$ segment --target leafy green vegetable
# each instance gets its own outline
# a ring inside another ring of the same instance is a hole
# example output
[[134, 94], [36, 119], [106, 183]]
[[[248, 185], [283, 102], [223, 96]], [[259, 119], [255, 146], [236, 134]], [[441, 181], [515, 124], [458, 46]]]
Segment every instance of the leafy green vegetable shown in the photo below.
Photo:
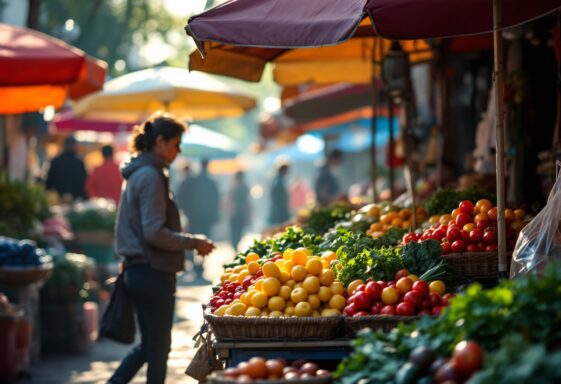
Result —
[[447, 214], [451, 213], [453, 209], [457, 208], [459, 203], [464, 200], [471, 200], [474, 204], [479, 200], [484, 198], [489, 200], [495, 204], [496, 196], [472, 187], [460, 191], [450, 188], [440, 189], [436, 191], [425, 200], [424, 205], [428, 215]]
[[429, 281], [440, 280], [444, 281], [446, 285], [449, 289], [458, 285], [462, 281], [453, 272], [449, 266], [441, 257], [442, 250], [439, 242], [432, 240], [428, 240], [420, 243], [414, 242], [410, 242], [403, 247], [403, 256], [405, 267], [409, 272], [418, 276], [422, 279]]
[[[471, 285], [466, 292], [455, 297], [451, 303], [438, 318], [425, 317], [413, 324], [400, 326], [389, 333], [365, 331], [360, 334], [355, 344], [355, 351], [339, 365], [336, 374], [344, 384], [356, 383], [363, 379], [368, 379], [368, 383], [393, 383], [398, 370], [405, 362], [411, 351], [419, 346], [426, 346], [442, 357], [449, 357], [455, 345], [461, 340], [475, 340], [488, 352], [504, 349], [520, 348], [520, 352], [504, 351], [502, 357], [485, 361], [485, 366], [488, 370], [479, 383], [531, 383], [552, 382], [547, 380], [513, 381], [487, 379], [499, 373], [505, 375], [510, 364], [512, 374], [526, 374], [521, 364], [516, 364], [515, 360], [531, 359], [526, 369], [536, 373], [536, 365], [541, 357], [541, 350], [529, 346], [522, 348], [523, 343], [544, 344], [546, 350], [558, 346], [561, 336], [561, 264], [556, 264], [547, 269], [543, 276], [523, 276], [514, 281], [505, 280], [497, 287], [486, 291], [478, 284]], [[550, 361], [537, 366], [547, 375]], [[518, 341], [509, 341], [505, 339], [514, 335], [519, 335]], [[516, 373], [514, 367], [521, 367], [521, 372]]]
[[344, 220], [350, 218], [350, 214], [354, 208], [350, 203], [342, 202], [338, 202], [328, 207], [317, 207], [313, 209], [303, 227], [303, 228], [306, 233], [317, 234], [324, 234], [330, 229], [334, 227], [336, 223]]

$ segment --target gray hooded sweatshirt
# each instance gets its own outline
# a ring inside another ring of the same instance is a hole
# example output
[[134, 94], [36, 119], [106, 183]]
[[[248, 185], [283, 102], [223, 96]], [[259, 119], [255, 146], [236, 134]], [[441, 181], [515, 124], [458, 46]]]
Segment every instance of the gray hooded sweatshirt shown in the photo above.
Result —
[[175, 273], [184, 270], [184, 249], [194, 249], [196, 242], [192, 236], [181, 232], [179, 212], [168, 189], [168, 179], [164, 172], [165, 162], [160, 158], [150, 153], [143, 153], [124, 166], [121, 171], [126, 183], [121, 196], [116, 225], [116, 243], [118, 253], [125, 258], [125, 264], [149, 263], [152, 268], [170, 273]]

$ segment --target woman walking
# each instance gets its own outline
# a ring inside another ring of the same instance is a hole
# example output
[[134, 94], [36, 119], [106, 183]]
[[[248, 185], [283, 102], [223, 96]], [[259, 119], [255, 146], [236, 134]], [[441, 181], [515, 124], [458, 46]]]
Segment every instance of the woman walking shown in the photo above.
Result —
[[204, 236], [181, 233], [180, 221], [178, 210], [169, 192], [167, 169], [180, 151], [179, 145], [185, 126], [168, 115], [159, 114], [134, 129], [130, 141], [131, 152], [136, 156], [122, 168], [122, 174], [126, 182], [121, 198], [116, 227], [117, 249], [120, 255], [124, 257], [124, 282], [128, 293], [135, 303], [141, 336], [141, 343], [130, 351], [108, 383], [128, 383], [143, 365], [147, 363], [147, 384], [165, 383], [167, 360], [171, 345], [171, 332], [174, 316], [176, 273], [184, 269], [184, 250], [194, 249], [201, 255], [206, 255], [214, 249], [213, 243]]

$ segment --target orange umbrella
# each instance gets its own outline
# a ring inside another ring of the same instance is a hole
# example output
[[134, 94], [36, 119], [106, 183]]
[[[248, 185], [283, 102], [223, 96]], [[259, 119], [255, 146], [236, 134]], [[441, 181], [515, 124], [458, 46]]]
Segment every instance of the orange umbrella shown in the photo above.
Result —
[[88, 56], [82, 51], [68, 45], [62, 41], [37, 31], [0, 23], [0, 98], [2, 102], [0, 106], [0, 114], [16, 114], [37, 111], [49, 105], [60, 108], [68, 96], [75, 99], [102, 88], [104, 83], [107, 66], [105, 62]]

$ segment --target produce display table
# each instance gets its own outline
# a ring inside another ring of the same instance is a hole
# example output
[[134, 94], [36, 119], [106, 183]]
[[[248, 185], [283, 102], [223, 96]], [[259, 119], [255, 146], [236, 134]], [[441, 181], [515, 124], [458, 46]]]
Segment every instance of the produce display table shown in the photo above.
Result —
[[235, 366], [242, 361], [246, 361], [255, 356], [261, 356], [267, 359], [276, 358], [283, 358], [290, 361], [299, 359], [312, 360], [319, 362], [324, 361], [339, 361], [350, 354], [352, 350], [350, 339], [334, 339], [336, 340], [316, 341], [292, 341], [284, 342], [254, 341], [224, 342], [214, 341], [213, 346], [219, 358], [226, 361], [228, 367]]

